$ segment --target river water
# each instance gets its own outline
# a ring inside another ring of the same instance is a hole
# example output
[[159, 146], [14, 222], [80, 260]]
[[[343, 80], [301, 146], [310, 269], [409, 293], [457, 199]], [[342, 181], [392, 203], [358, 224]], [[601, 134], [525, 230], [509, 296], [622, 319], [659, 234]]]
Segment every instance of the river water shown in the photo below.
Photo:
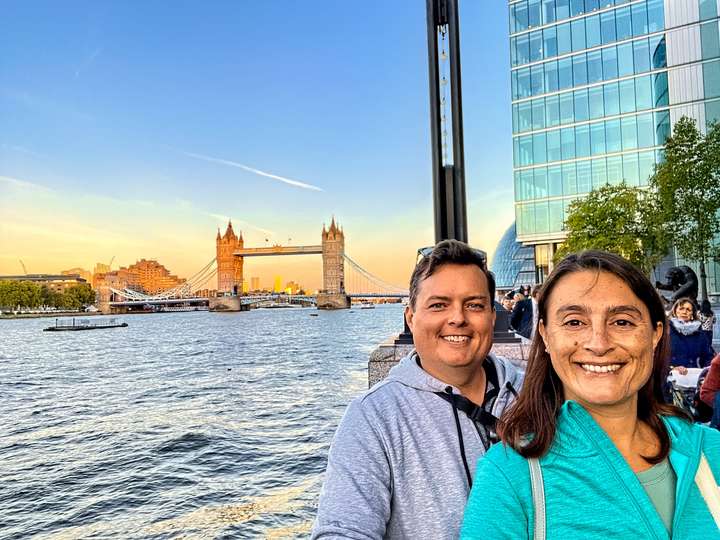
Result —
[[0, 538], [60, 539], [103, 538], [292, 538], [308, 536], [316, 506], [330, 441], [347, 403], [367, 386], [367, 356], [378, 343], [401, 330], [401, 305], [320, 313], [313, 309], [277, 309], [228, 314], [201, 312], [125, 316], [130, 327], [86, 332], [41, 332], [53, 319], [0, 320]]

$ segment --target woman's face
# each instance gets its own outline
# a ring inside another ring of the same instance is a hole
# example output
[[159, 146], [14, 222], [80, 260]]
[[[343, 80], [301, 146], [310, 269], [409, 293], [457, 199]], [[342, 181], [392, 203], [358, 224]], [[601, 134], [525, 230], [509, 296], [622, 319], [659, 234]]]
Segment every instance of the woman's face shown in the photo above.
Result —
[[539, 330], [551, 359], [552, 365], [563, 385], [565, 399], [572, 399], [589, 408], [615, 406], [636, 400], [637, 393], [652, 374], [654, 349], [662, 335], [662, 323], [652, 326], [648, 309], [623, 280], [608, 272], [587, 270], [568, 274], [559, 280], [546, 301], [546, 320], [539, 321]]
[[693, 317], [693, 310], [692, 305], [688, 302], [684, 302], [676, 307], [675, 310], [675, 317], [680, 320], [686, 322], [691, 321]]

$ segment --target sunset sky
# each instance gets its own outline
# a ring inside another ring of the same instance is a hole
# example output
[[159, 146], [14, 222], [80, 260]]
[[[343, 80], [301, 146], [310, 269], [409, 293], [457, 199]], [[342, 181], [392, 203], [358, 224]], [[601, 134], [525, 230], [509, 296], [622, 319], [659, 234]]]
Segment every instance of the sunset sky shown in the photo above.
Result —
[[[425, 2], [420, 0], [320, 0], [310, 3], [287, 0], [207, 2], [69, 2], [12, 0], [4, 3], [0, 31], [0, 274], [22, 274], [21, 258], [30, 273], [51, 273], [77, 266], [90, 270], [98, 262], [127, 266], [142, 258], [154, 258], [183, 278], [197, 272], [215, 256], [215, 234], [231, 217], [236, 231], [242, 229], [247, 247], [271, 244], [319, 244], [321, 228], [334, 214], [346, 231], [346, 252], [367, 270], [390, 282], [406, 285], [418, 247], [433, 244]], [[501, 235], [513, 220], [507, 2], [464, 0], [460, 4], [468, 210], [471, 244], [492, 253]], [[310, 256], [247, 260], [245, 277], [260, 276], [262, 285], [270, 286], [276, 274], [314, 289], [321, 284], [321, 259]]]

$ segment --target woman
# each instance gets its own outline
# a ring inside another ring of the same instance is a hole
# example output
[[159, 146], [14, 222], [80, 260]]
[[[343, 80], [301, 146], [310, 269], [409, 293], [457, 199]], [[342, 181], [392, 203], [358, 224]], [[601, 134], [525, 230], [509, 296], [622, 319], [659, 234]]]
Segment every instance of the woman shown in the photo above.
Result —
[[[671, 368], [689, 368], [707, 367], [714, 356], [707, 333], [702, 330], [701, 321], [697, 320], [697, 309], [695, 303], [689, 298], [680, 298], [673, 305], [670, 316]], [[685, 373], [685, 369], [679, 370]]]
[[[465, 514], [462, 539], [530, 539], [544, 527], [547, 539], [680, 539], [720, 537], [720, 508], [717, 525], [702, 494], [718, 497], [716, 478], [720, 478], [720, 432], [690, 422], [686, 412], [662, 401], [662, 390], [669, 354], [667, 328], [663, 304], [647, 278], [623, 258], [605, 252], [591, 251], [566, 257], [549, 276], [538, 297], [539, 323], [530, 354], [525, 384], [516, 404], [498, 426], [503, 444], [494, 446], [479, 463]], [[529, 465], [539, 463], [545, 496], [537, 489], [539, 513], [533, 501]], [[705, 486], [702, 492], [694, 480], [699, 469]]]

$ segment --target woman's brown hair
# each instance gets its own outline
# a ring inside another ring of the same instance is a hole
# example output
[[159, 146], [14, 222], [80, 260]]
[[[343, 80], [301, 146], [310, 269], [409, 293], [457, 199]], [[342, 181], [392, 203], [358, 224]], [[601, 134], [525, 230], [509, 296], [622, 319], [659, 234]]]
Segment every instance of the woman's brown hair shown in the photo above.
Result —
[[[663, 303], [647, 277], [639, 270], [620, 256], [602, 251], [591, 250], [567, 256], [557, 265], [543, 285], [538, 298], [538, 320], [547, 321], [547, 304], [554, 289], [563, 277], [574, 272], [587, 271], [607, 272], [623, 280], [648, 309], [653, 329], [659, 321], [663, 326], [663, 334], [654, 351], [652, 375], [638, 393], [638, 418], [650, 426], [659, 439], [660, 447], [657, 455], [645, 457], [650, 464], [659, 463], [667, 457], [670, 447], [669, 437], [659, 415], [677, 416], [691, 421], [689, 414], [677, 407], [665, 403], [663, 386], [667, 377], [670, 352], [667, 322]], [[565, 400], [561, 381], [552, 366], [548, 352], [540, 335], [537, 331], [532, 342], [523, 386], [517, 401], [501, 420], [498, 426], [498, 433], [503, 442], [509, 445], [526, 458], [543, 456], [549, 449], [555, 437], [557, 416]]]

